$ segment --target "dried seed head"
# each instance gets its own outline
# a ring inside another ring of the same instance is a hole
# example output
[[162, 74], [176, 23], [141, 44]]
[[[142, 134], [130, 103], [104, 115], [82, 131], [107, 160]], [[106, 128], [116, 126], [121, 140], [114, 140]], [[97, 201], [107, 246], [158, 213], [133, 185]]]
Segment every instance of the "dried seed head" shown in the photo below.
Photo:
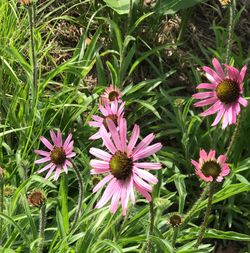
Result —
[[177, 227], [181, 225], [182, 224], [182, 220], [181, 216], [175, 213], [176, 214], [172, 214], [169, 219], [169, 224], [173, 227]]
[[36, 207], [40, 207], [45, 203], [46, 199], [45, 193], [42, 190], [36, 189], [32, 191], [28, 196], [28, 201], [32, 206]]

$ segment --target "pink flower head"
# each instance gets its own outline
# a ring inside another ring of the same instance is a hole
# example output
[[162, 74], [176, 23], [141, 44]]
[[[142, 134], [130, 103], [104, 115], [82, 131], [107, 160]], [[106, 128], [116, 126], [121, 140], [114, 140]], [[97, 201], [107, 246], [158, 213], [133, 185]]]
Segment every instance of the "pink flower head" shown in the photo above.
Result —
[[194, 98], [202, 100], [195, 103], [194, 106], [199, 107], [210, 105], [213, 105], [202, 113], [201, 112], [201, 116], [206, 116], [218, 113], [212, 125], [213, 126], [217, 125], [223, 116], [222, 129], [225, 129], [227, 125], [235, 124], [237, 116], [241, 111], [240, 105], [246, 107], [248, 103], [247, 100], [242, 97], [243, 89], [243, 81], [246, 71], [246, 64], [240, 71], [232, 66], [225, 65], [227, 72], [226, 76], [218, 60], [215, 57], [212, 62], [214, 67], [215, 71], [209, 67], [205, 66], [202, 69], [206, 72], [206, 76], [211, 83], [202, 83], [197, 86], [197, 89], [206, 89], [211, 91], [201, 92], [193, 95]]
[[215, 156], [216, 152], [213, 150], [209, 150], [211, 151], [207, 154], [205, 150], [201, 149], [200, 151], [200, 155], [199, 162], [194, 161], [196, 160], [191, 160], [192, 163], [195, 167], [195, 172], [200, 178], [206, 182], [211, 182], [215, 180], [218, 182], [221, 182], [225, 176], [229, 174], [230, 170], [228, 165], [226, 162], [227, 157], [224, 155], [220, 155], [216, 160]]
[[[107, 119], [111, 119], [116, 125], [120, 118], [122, 118], [124, 114], [124, 110], [125, 102], [119, 104], [118, 101], [114, 101], [109, 104], [107, 103], [103, 105], [99, 105], [99, 109], [103, 115], [103, 117], [97, 116], [98, 115], [93, 115], [92, 117], [94, 121], [89, 121], [88, 124], [93, 127], [97, 127], [99, 128], [104, 125], [106, 128], [107, 130]], [[99, 131], [95, 134], [93, 135], [88, 139], [92, 140], [95, 140], [101, 138]]]
[[73, 147], [74, 141], [70, 139], [72, 139], [72, 134], [69, 134], [64, 143], [63, 143], [62, 139], [62, 135], [60, 130], [57, 131], [57, 134], [51, 130], [50, 133], [51, 138], [53, 142], [53, 146], [44, 136], [40, 137], [40, 139], [45, 146], [49, 149], [49, 151], [37, 150], [33, 151], [37, 154], [42, 156], [44, 157], [40, 159], [35, 161], [36, 164], [44, 163], [45, 162], [49, 162], [46, 166], [39, 170], [38, 173], [40, 173], [44, 171], [49, 170], [45, 178], [49, 178], [53, 171], [55, 170], [54, 180], [58, 179], [63, 168], [66, 174], [68, 171], [68, 166], [72, 168], [72, 163], [71, 163], [69, 158], [73, 158], [76, 154], [77, 153], [73, 152]]
[[109, 152], [104, 151], [96, 148], [91, 148], [90, 153], [99, 159], [94, 159], [89, 162], [92, 167], [91, 174], [99, 174], [108, 173], [94, 188], [92, 192], [96, 192], [106, 184], [108, 184], [101, 198], [96, 205], [97, 209], [103, 206], [111, 199], [110, 211], [114, 214], [117, 210], [121, 199], [122, 211], [123, 215], [126, 215], [128, 200], [131, 199], [132, 203], [135, 203], [134, 187], [149, 201], [151, 201], [152, 186], [149, 184], [156, 184], [159, 180], [147, 170], [157, 170], [161, 168], [161, 163], [143, 162], [139, 162], [138, 160], [148, 157], [160, 150], [162, 146], [161, 143], [150, 145], [155, 136], [152, 133], [147, 136], [136, 146], [137, 141], [140, 133], [140, 129], [138, 125], [134, 126], [130, 140], [127, 142], [127, 121], [123, 117], [118, 121], [119, 126], [117, 129], [112, 120], [107, 119], [107, 125], [110, 132], [110, 136], [104, 126], [100, 127], [100, 134], [103, 140], [104, 144], [107, 148]]
[[101, 100], [103, 104], [109, 103], [115, 101], [122, 102], [121, 98], [122, 96], [121, 91], [116, 87], [111, 84], [110, 86], [106, 88], [104, 92], [101, 96]]

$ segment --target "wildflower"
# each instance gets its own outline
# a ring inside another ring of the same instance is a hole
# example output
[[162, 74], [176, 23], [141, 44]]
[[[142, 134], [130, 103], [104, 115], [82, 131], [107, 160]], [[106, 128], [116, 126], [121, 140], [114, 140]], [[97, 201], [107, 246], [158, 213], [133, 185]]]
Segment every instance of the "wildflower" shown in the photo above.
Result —
[[42, 190], [36, 189], [32, 191], [28, 196], [28, 201], [30, 204], [31, 205], [35, 207], [40, 207], [45, 203], [46, 199], [45, 193]]
[[62, 168], [67, 174], [68, 170], [68, 167], [72, 167], [72, 164], [69, 159], [73, 157], [77, 154], [73, 151], [73, 147], [74, 141], [70, 139], [72, 139], [72, 134], [69, 134], [64, 143], [63, 144], [62, 137], [60, 130], [57, 131], [57, 136], [51, 129], [50, 134], [50, 135], [54, 145], [51, 144], [46, 138], [42, 136], [40, 139], [43, 143], [49, 150], [49, 152], [47, 151], [39, 150], [35, 150], [34, 152], [39, 155], [44, 156], [44, 158], [35, 161], [36, 164], [44, 163], [45, 162], [50, 162], [46, 166], [38, 171], [38, 173], [40, 173], [44, 171], [49, 170], [46, 176], [47, 179], [52, 173], [55, 169], [55, 173], [54, 178], [56, 181], [59, 177], [59, 176], [62, 171]]
[[222, 6], [223, 7], [224, 7], [230, 4], [231, 2], [231, 0], [219, 0], [219, 1]]
[[221, 182], [225, 176], [229, 174], [230, 170], [228, 165], [226, 162], [227, 157], [224, 155], [220, 155], [216, 160], [215, 156], [216, 152], [213, 150], [209, 150], [211, 151], [207, 154], [205, 150], [201, 149], [200, 151], [200, 155], [199, 162], [194, 161], [196, 160], [191, 160], [192, 163], [195, 167], [195, 172], [200, 178], [206, 182], [211, 182], [216, 180], [217, 182]]
[[[99, 105], [99, 109], [103, 115], [103, 117], [97, 116], [98, 115], [93, 115], [92, 117], [94, 121], [89, 121], [88, 124], [93, 127], [97, 127], [100, 128], [103, 124], [107, 129], [107, 119], [108, 119], [112, 120], [115, 124], [116, 125], [120, 118], [123, 117], [124, 113], [124, 108], [125, 104], [124, 102], [120, 104], [119, 105], [118, 101], [114, 101], [109, 104], [107, 103], [103, 105]], [[96, 134], [92, 135], [89, 139], [91, 140], [95, 140], [101, 138], [100, 135], [99, 130]]]
[[101, 100], [103, 104], [109, 103], [115, 101], [122, 102], [121, 97], [122, 95], [120, 90], [116, 87], [111, 84], [110, 86], [106, 88], [104, 92], [101, 96]]
[[232, 66], [225, 65], [228, 74], [226, 76], [218, 60], [215, 57], [212, 62], [215, 69], [215, 71], [205, 65], [202, 69], [206, 72], [206, 76], [211, 83], [202, 83], [197, 86], [198, 89], [207, 89], [212, 91], [205, 92], [201, 92], [193, 95], [194, 98], [202, 100], [203, 101], [196, 102], [193, 106], [200, 107], [208, 105], [213, 105], [201, 114], [201, 116], [206, 116], [218, 113], [212, 125], [213, 126], [217, 125], [223, 116], [222, 129], [225, 129], [227, 125], [235, 124], [237, 115], [239, 114], [241, 109], [240, 105], [246, 107], [248, 103], [247, 100], [242, 97], [243, 89], [243, 81], [246, 71], [246, 64], [240, 71]]
[[120, 199], [121, 199], [122, 210], [122, 214], [126, 215], [128, 200], [131, 199], [132, 203], [135, 203], [134, 187], [149, 201], [151, 201], [151, 197], [150, 193], [152, 189], [151, 183], [155, 185], [158, 181], [158, 179], [147, 171], [151, 169], [156, 170], [161, 168], [161, 163], [142, 162], [138, 162], [138, 160], [146, 158], [160, 150], [162, 146], [161, 143], [150, 145], [154, 138], [154, 134], [150, 134], [143, 139], [137, 146], [135, 146], [140, 134], [140, 129], [138, 125], [134, 126], [130, 140], [127, 145], [127, 123], [124, 118], [120, 118], [117, 129], [112, 120], [107, 119], [107, 126], [110, 132], [110, 136], [103, 125], [100, 129], [100, 134], [103, 140], [104, 144], [107, 148], [109, 152], [104, 151], [96, 148], [91, 148], [90, 153], [101, 160], [94, 159], [89, 163], [92, 167], [91, 174], [101, 174], [108, 173], [94, 188], [92, 192], [96, 192], [106, 184], [108, 184], [101, 198], [95, 207], [100, 208], [106, 204], [111, 198], [110, 212], [115, 213], [118, 208]]

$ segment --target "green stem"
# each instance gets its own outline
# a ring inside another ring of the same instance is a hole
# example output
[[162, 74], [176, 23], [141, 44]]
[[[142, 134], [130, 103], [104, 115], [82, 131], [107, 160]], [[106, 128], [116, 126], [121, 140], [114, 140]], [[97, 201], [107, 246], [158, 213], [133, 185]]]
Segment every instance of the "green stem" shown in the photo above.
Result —
[[206, 186], [203, 191], [201, 195], [200, 196], [200, 197], [195, 203], [186, 215], [181, 226], [181, 228], [185, 226], [189, 221], [192, 217], [195, 212], [196, 212], [198, 207], [205, 197], [209, 189], [209, 185], [206, 185]]
[[179, 227], [174, 227], [173, 230], [173, 236], [172, 243], [172, 247], [175, 248], [175, 246], [178, 234], [179, 230]]
[[32, 84], [33, 82], [32, 91], [32, 106], [34, 109], [34, 107], [36, 103], [37, 84], [38, 74], [37, 57], [35, 47], [34, 31], [35, 25], [35, 6], [34, 4], [29, 6], [28, 7], [29, 22], [30, 34], [31, 53], [32, 67]]
[[242, 120], [243, 116], [243, 112], [242, 110], [238, 117], [237, 121], [233, 134], [231, 138], [231, 140], [227, 149], [226, 154], [225, 154], [227, 158], [230, 158], [231, 155], [235, 144], [236, 144], [237, 140], [239, 137], [241, 125]]
[[[4, 204], [3, 197], [4, 179], [3, 171], [1, 167], [0, 168], [0, 213], [3, 213], [3, 208]], [[4, 219], [0, 218], [0, 235], [2, 235], [2, 230], [3, 220]]]
[[80, 172], [76, 166], [75, 165], [73, 161], [71, 161], [71, 162], [73, 166], [73, 168], [77, 176], [78, 180], [79, 188], [79, 192], [78, 205], [77, 209], [73, 222], [73, 224], [70, 230], [69, 229], [69, 233], [72, 232], [72, 231], [75, 227], [77, 223], [79, 217], [81, 213], [82, 204], [84, 196], [83, 180], [82, 179]]
[[202, 241], [204, 237], [206, 229], [208, 223], [208, 219], [211, 211], [212, 205], [213, 194], [214, 186], [213, 182], [212, 182], [208, 184], [209, 186], [209, 193], [207, 206], [204, 218], [204, 220], [200, 228], [200, 229], [196, 245], [194, 246], [197, 248], [198, 248]]
[[153, 233], [154, 223], [155, 216], [154, 205], [153, 198], [152, 201], [150, 203], [150, 222], [147, 241], [146, 253], [151, 253], [152, 243], [150, 237]]
[[226, 50], [225, 63], [228, 64], [229, 64], [229, 60], [230, 52], [232, 44], [232, 37], [234, 25], [233, 23], [234, 17], [235, 7], [236, 5], [235, 0], [233, 0], [232, 3], [229, 8], [229, 15], [228, 32], [228, 36]]
[[38, 246], [38, 253], [42, 253], [43, 251], [44, 240], [45, 234], [46, 215], [46, 204], [44, 203], [41, 207], [40, 211], [40, 215], [39, 230], [39, 237], [41, 241], [40, 242]]

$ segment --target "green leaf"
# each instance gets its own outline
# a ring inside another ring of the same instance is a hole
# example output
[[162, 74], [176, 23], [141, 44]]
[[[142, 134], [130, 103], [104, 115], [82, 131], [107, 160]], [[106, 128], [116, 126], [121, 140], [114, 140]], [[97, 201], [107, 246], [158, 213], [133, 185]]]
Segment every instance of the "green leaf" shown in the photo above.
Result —
[[128, 14], [130, 9], [130, 1], [133, 3], [136, 1], [134, 0], [104, 0], [104, 1], [107, 5], [108, 6], [114, 10], [119, 14], [121, 15], [122, 14]]
[[193, 6], [204, 1], [205, 0], [158, 0], [156, 5], [155, 6], [155, 11], [166, 15], [167, 14], [174, 14], [180, 10], [192, 7]]

